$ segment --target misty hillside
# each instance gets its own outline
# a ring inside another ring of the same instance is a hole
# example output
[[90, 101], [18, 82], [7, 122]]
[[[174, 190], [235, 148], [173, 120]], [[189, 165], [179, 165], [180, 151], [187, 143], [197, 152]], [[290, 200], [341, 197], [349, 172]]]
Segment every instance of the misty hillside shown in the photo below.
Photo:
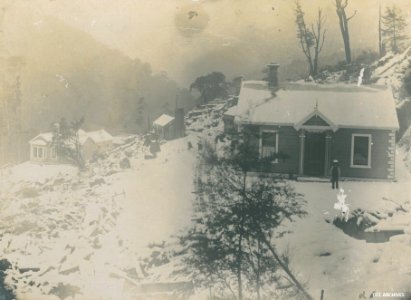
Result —
[[393, 88], [393, 91], [399, 103], [406, 98], [410, 96], [410, 91], [407, 91], [405, 84], [406, 77], [410, 75], [411, 65], [411, 47], [410, 47], [401, 53], [396, 55], [392, 53], [387, 54], [387, 55], [379, 60], [375, 65], [376, 69], [374, 71], [373, 76], [377, 79], [377, 83], [389, 85]]
[[150, 118], [143, 123], [144, 127], [151, 120], [166, 110], [174, 111], [176, 95], [179, 99], [178, 106], [188, 108], [191, 104], [191, 97], [187, 90], [180, 89], [177, 84], [162, 74], [153, 74], [149, 64], [145, 64], [137, 59], [133, 60], [125, 56], [118, 51], [112, 50], [98, 42], [94, 38], [79, 30], [73, 28], [54, 18], [49, 17], [44, 19], [39, 26], [30, 29], [33, 31], [27, 34], [27, 43], [30, 47], [23, 58], [24, 64], [20, 75], [22, 100], [22, 127], [43, 130], [47, 129], [51, 123], [62, 117], [69, 119], [77, 119], [84, 116], [88, 127], [105, 127], [113, 130], [131, 132], [137, 131], [136, 116], [138, 108], [137, 103], [142, 99], [144, 112]]
[[372, 76], [372, 80], [379, 84], [390, 86], [396, 100], [398, 118], [400, 123], [399, 138], [401, 138], [407, 130], [411, 124], [411, 105], [410, 101], [411, 91], [410, 81], [411, 69], [411, 46], [401, 53], [397, 54], [389, 53], [380, 59], [371, 66], [373, 70]]

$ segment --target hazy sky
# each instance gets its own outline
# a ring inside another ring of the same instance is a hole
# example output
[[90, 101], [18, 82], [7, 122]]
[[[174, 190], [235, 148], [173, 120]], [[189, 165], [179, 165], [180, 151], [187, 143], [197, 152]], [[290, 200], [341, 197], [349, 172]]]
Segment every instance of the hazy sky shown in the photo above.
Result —
[[[222, 70], [229, 76], [252, 73], [261, 69], [268, 61], [277, 61], [284, 66], [296, 59], [304, 59], [296, 39], [293, 8], [295, 1], [289, 0], [114, 0], [2, 0], [5, 9], [6, 41], [14, 49], [21, 48], [27, 51], [30, 46], [24, 43], [26, 33], [25, 26], [32, 26], [41, 30], [42, 18], [49, 15], [59, 18], [69, 25], [86, 32], [102, 43], [119, 50], [131, 58], [136, 57], [143, 61], [150, 63], [155, 71], [164, 71], [181, 83], [186, 84], [196, 75], [215, 70]], [[349, 16], [357, 9], [357, 16], [349, 22], [353, 49], [378, 49], [378, 4], [381, 2], [383, 8], [388, 5], [395, 4], [401, 8], [411, 22], [411, 0], [351, 0], [347, 10]], [[322, 7], [327, 18], [327, 36], [323, 55], [334, 55], [343, 58], [343, 47], [338, 26], [338, 21], [332, 0], [300, 0], [306, 14], [306, 21], [312, 23], [317, 7]]]

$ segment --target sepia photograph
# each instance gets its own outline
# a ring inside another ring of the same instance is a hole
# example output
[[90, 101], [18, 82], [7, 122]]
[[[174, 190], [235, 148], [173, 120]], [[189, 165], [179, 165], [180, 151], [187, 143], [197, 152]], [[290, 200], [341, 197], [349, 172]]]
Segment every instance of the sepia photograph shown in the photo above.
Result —
[[0, 0], [0, 300], [339, 300], [378, 299], [411, 300], [411, 0], [14, 0]]

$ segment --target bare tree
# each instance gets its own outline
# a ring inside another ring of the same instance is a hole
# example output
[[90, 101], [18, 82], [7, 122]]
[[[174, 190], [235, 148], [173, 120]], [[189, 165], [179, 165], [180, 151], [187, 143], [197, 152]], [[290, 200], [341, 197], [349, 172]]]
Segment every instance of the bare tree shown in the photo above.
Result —
[[389, 44], [391, 49], [394, 53], [398, 53], [401, 49], [401, 43], [408, 38], [404, 33], [404, 29], [406, 28], [407, 24], [403, 15], [396, 5], [391, 7], [387, 7], [385, 13], [382, 17], [382, 21], [383, 25], [382, 31], [384, 38], [385, 42]]
[[347, 17], [346, 12], [345, 10], [348, 5], [348, 0], [335, 0], [336, 10], [339, 19], [339, 23], [342, 36], [343, 39], [346, 58], [346, 63], [349, 64], [352, 62], [352, 58], [350, 42], [349, 29], [348, 24], [351, 19], [356, 15], [357, 11], [356, 11], [349, 17]]
[[325, 39], [326, 29], [324, 29], [325, 22], [325, 18], [322, 13], [322, 9], [319, 8], [316, 23], [312, 25], [312, 30], [315, 42], [314, 47], [314, 72], [315, 76], [318, 72], [319, 56], [319, 54], [322, 50], [324, 43]]
[[296, 6], [295, 11], [297, 30], [297, 37], [300, 43], [303, 52], [307, 59], [309, 66], [309, 72], [312, 77], [318, 74], [319, 55], [322, 50], [324, 44], [325, 38], [326, 29], [324, 29], [325, 19], [322, 13], [322, 9], [318, 8], [318, 15], [315, 24], [311, 24], [311, 28], [308, 27], [305, 20], [305, 14], [303, 10], [299, 1], [296, 1]]

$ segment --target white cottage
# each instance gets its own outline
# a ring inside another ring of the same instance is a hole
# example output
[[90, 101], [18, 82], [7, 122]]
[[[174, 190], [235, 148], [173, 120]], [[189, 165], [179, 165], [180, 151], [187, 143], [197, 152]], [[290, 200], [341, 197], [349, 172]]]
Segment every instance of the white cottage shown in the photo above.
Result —
[[[87, 160], [91, 158], [96, 154], [108, 151], [113, 146], [113, 137], [106, 131], [102, 129], [95, 131], [87, 132], [81, 129], [78, 132], [83, 158]], [[41, 133], [29, 141], [30, 147], [30, 160], [34, 162], [52, 163], [59, 161], [55, 147], [52, 145], [53, 135], [52, 131], [46, 133]]]
[[53, 135], [50, 131], [46, 133], [42, 133], [38, 135], [29, 141], [30, 147], [30, 160], [36, 162], [54, 162], [58, 160], [57, 155], [55, 148], [51, 145], [52, 143]]

